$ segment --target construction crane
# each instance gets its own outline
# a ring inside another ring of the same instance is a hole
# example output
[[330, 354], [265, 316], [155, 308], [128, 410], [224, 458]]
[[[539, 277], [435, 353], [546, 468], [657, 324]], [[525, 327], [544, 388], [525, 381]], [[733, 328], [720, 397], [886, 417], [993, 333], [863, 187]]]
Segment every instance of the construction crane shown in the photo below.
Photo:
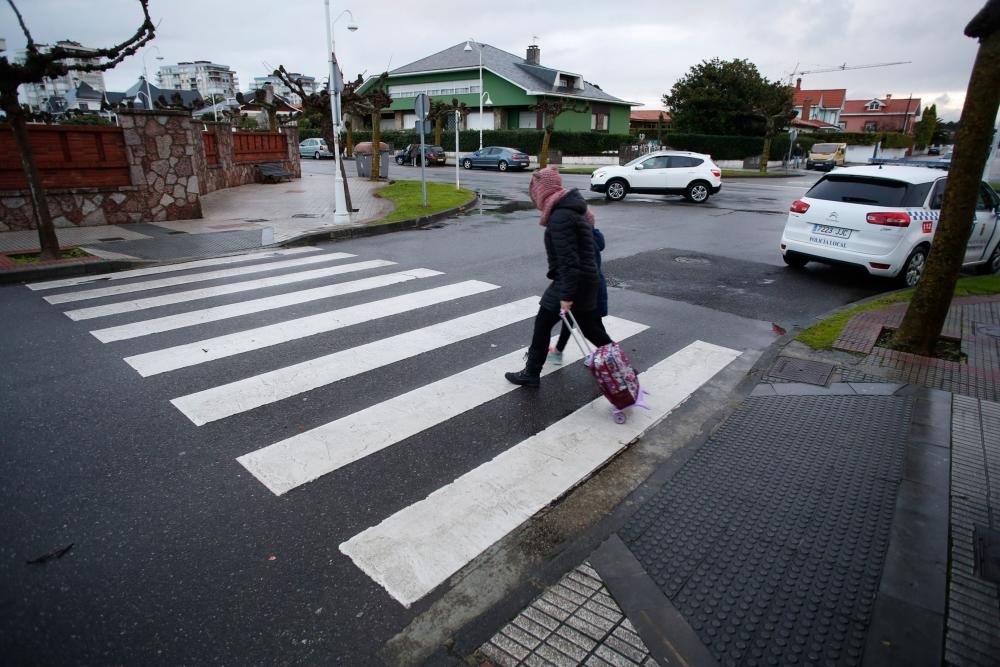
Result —
[[894, 62], [879, 63], [856, 66], [849, 66], [846, 62], [838, 66], [832, 66], [827, 68], [802, 71], [798, 70], [799, 64], [798, 62], [789, 76], [789, 85], [793, 84], [796, 76], [800, 75], [850, 70], [882, 67], [909, 64], [913, 61], [896, 61]]

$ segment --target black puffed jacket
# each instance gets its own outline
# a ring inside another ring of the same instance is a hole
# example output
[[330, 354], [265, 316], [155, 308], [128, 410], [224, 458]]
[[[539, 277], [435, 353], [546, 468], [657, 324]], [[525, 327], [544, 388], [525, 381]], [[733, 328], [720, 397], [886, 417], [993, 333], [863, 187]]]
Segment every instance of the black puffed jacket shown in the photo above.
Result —
[[545, 230], [544, 239], [548, 263], [547, 276], [552, 282], [543, 294], [540, 304], [546, 310], [559, 311], [561, 301], [573, 301], [573, 312], [583, 313], [594, 310], [597, 306], [599, 286], [599, 271], [595, 258], [593, 227], [586, 218], [587, 203], [575, 188], [564, 196], [554, 207]]

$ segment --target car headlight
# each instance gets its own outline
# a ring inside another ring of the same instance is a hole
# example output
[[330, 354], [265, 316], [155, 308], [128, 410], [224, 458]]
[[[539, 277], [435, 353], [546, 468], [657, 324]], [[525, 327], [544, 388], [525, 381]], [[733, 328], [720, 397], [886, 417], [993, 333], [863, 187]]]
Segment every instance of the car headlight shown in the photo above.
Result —
[[606, 172], [600, 169], [593, 172], [592, 177], [595, 178], [603, 178]]

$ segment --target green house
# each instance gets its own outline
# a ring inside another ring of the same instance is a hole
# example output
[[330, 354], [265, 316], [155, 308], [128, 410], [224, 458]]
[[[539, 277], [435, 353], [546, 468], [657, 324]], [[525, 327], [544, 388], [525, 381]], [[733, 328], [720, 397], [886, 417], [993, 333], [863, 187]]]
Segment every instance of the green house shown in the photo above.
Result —
[[[526, 59], [488, 45], [467, 41], [391, 71], [386, 84], [393, 100], [391, 106], [382, 113], [381, 129], [413, 129], [416, 119], [414, 108], [415, 97], [421, 93], [450, 103], [453, 98], [464, 102], [471, 111], [461, 129], [543, 129], [542, 115], [529, 109], [541, 98], [571, 98], [580, 102], [584, 112], [567, 111], [555, 118], [556, 131], [602, 132], [616, 134], [628, 134], [630, 107], [638, 105], [612, 96], [585, 80], [579, 73], [543, 66], [540, 62], [540, 48], [535, 45], [528, 46]], [[480, 117], [480, 93], [482, 93], [483, 113]]]

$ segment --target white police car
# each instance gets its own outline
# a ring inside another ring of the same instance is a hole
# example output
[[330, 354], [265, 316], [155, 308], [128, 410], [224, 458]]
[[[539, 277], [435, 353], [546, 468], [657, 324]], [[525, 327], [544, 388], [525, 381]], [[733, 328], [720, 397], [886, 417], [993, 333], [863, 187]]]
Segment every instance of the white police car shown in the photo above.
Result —
[[[925, 167], [884, 165], [851, 167], [834, 170], [823, 177], [800, 199], [792, 204], [781, 238], [780, 247], [785, 263], [794, 267], [804, 266], [809, 261], [863, 266], [870, 274], [895, 278], [906, 286], [914, 286], [922, 275], [931, 241], [936, 230], [948, 174], [940, 170]], [[975, 212], [975, 220], [964, 260], [965, 267], [973, 266], [985, 273], [1000, 271], [1000, 198], [987, 183], [982, 182]]]

